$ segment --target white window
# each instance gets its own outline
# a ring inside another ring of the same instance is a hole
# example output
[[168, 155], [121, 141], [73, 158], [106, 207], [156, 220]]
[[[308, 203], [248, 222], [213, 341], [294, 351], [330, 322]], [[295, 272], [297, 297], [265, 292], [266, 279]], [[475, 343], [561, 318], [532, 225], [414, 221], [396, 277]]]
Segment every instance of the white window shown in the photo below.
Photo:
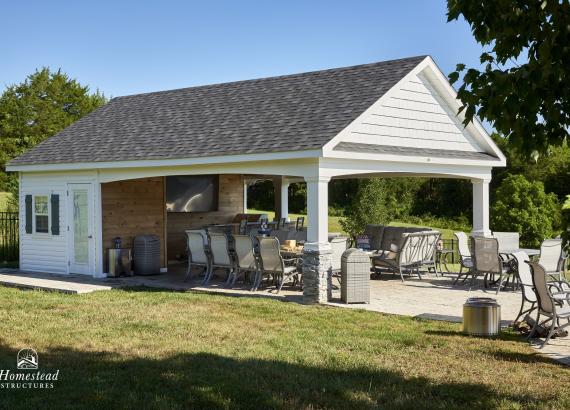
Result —
[[34, 224], [36, 233], [49, 233], [49, 199], [47, 195], [34, 195]]

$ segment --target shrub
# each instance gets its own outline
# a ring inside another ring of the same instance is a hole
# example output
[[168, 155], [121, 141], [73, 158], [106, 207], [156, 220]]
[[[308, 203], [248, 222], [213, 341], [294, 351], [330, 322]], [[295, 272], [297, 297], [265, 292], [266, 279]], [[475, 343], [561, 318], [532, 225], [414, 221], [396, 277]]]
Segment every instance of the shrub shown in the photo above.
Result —
[[555, 236], [555, 230], [559, 228], [560, 220], [560, 209], [556, 195], [552, 193], [546, 194], [542, 182], [535, 181], [531, 182], [521, 175], [510, 175], [502, 181], [496, 192], [496, 201], [492, 207], [492, 229], [499, 231], [508, 231], [519, 232], [522, 247], [538, 247], [543, 239]]
[[567, 195], [565, 202], [562, 207], [562, 226], [563, 230], [562, 235], [564, 241], [565, 250], [570, 251], [570, 195]]
[[367, 224], [386, 224], [389, 220], [389, 216], [386, 207], [386, 193], [384, 180], [377, 178], [363, 179], [358, 181], [358, 187], [355, 195], [345, 211], [345, 218], [341, 219], [340, 223], [345, 232], [354, 237], [362, 233]]

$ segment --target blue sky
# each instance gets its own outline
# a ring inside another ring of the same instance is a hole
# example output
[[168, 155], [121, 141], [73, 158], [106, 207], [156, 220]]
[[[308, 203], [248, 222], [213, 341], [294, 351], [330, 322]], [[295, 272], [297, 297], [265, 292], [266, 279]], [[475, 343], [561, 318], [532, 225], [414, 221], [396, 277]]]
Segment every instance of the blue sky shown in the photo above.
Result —
[[477, 66], [481, 47], [473, 40], [467, 22], [446, 23], [446, 0], [374, 1], [182, 1], [36, 1], [4, 1], [0, 17], [0, 87], [24, 80], [26, 75], [43, 66], [61, 69], [93, 89], [98, 88], [108, 96], [113, 96], [293, 73], [365, 63], [424, 54], [431, 54], [446, 75], [460, 62]]

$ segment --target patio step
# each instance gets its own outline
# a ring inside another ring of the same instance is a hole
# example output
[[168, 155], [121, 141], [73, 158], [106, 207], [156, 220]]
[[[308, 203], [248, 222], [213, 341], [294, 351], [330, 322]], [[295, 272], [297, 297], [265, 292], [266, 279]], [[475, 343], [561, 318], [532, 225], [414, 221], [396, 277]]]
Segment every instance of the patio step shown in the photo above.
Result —
[[25, 289], [30, 289], [59, 292], [69, 294], [84, 294], [104, 290], [111, 290], [113, 286], [101, 284], [89, 283], [81, 282], [77, 281], [75, 277], [69, 277], [61, 275], [38, 274], [26, 273], [14, 273], [0, 272], [0, 285]]

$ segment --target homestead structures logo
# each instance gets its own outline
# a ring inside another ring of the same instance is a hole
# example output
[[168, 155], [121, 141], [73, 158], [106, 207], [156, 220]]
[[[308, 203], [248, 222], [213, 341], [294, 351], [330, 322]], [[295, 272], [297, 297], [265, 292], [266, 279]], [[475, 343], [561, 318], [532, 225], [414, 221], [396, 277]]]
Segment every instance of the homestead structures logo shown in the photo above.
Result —
[[52, 372], [39, 371], [39, 358], [37, 353], [34, 349], [28, 348], [20, 350], [17, 355], [16, 364], [17, 371], [7, 370], [0, 370], [0, 389], [54, 389], [54, 382], [58, 380], [59, 370]]
[[19, 351], [17, 357], [17, 368], [23, 370], [38, 369], [38, 355], [36, 351], [30, 348], [26, 348]]

